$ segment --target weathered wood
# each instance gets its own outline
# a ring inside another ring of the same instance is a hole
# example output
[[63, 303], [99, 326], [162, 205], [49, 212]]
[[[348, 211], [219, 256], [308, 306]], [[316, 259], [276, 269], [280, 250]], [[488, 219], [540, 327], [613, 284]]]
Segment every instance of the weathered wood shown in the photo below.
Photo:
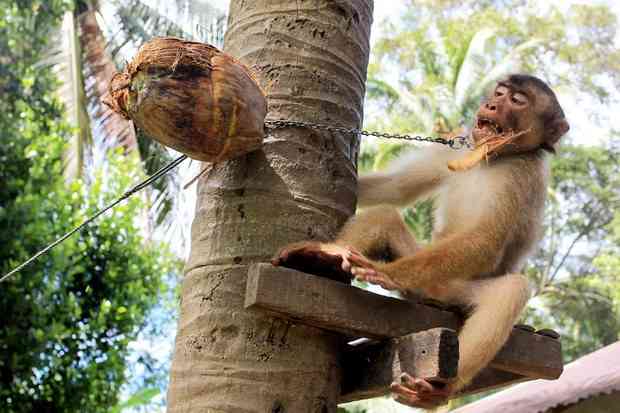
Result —
[[533, 378], [554, 379], [558, 378], [561, 374], [563, 370], [563, 363], [561, 353], [561, 341], [548, 336], [538, 334], [515, 328], [507, 342], [490, 364], [493, 368]]
[[496, 369], [490, 367], [481, 371], [478, 376], [475, 377], [473, 381], [459, 392], [455, 397], [460, 397], [494, 389], [500, 387], [534, 379], [510, 372]]
[[530, 332], [534, 332], [537, 330], [532, 326], [524, 324], [518, 324], [513, 327], [515, 328], [526, 331]]
[[[354, 347], [345, 352], [343, 359], [343, 368], [344, 376], [342, 386], [342, 394], [338, 402], [348, 402], [389, 395], [391, 383], [398, 380], [402, 372], [406, 372], [415, 377], [421, 377], [433, 382], [450, 383], [456, 376], [458, 365], [458, 341], [455, 331], [448, 329], [438, 328], [379, 343], [375, 342], [363, 344], [358, 348]], [[481, 372], [473, 381], [454, 397], [460, 397], [494, 389], [500, 387], [533, 379], [525, 376], [489, 367]]]
[[436, 328], [379, 343], [371, 343], [351, 348], [344, 353], [342, 362], [344, 375], [342, 386], [342, 395], [339, 401], [345, 402], [381, 396], [389, 392], [389, 385], [399, 377], [402, 372], [406, 372], [416, 377], [421, 377], [433, 382], [449, 383], [455, 379], [458, 367], [458, 339], [455, 330], [440, 328]]
[[554, 330], [545, 328], [546, 329], [537, 330], [536, 333], [538, 334], [547, 336], [555, 339], [559, 339], [560, 338], [560, 334], [555, 331]]
[[[457, 329], [460, 324], [459, 317], [450, 312], [422, 304], [379, 295], [341, 283], [281, 267], [274, 267], [269, 264], [258, 264], [250, 266], [244, 307], [268, 312], [290, 320], [345, 334], [350, 337], [393, 338], [437, 327]], [[553, 379], [559, 377], [563, 369], [560, 341], [551, 337], [519, 328], [515, 328], [506, 344], [489, 366], [493, 368], [532, 378]]]
[[281, 267], [275, 267], [269, 264], [257, 264], [250, 267], [248, 276], [245, 303], [245, 307], [268, 312], [295, 321], [344, 334], [351, 337], [388, 338], [399, 337], [411, 333], [438, 327], [457, 329], [459, 322], [454, 314], [421, 304], [383, 296], [338, 282]]
[[[453, 377], [446, 373], [456, 358], [445, 347], [443, 351], [421, 356], [425, 331], [405, 336], [405, 340], [394, 339], [374, 344], [367, 344], [359, 350], [353, 349], [345, 356], [343, 392], [341, 401], [354, 401], [388, 394], [390, 384], [399, 378], [401, 372], [406, 372], [415, 377], [427, 378], [432, 381], [447, 382]], [[509, 340], [488, 367], [481, 372], [469, 385], [456, 395], [457, 397], [489, 390], [502, 386], [538, 378], [551, 379], [559, 377], [562, 370], [561, 352], [559, 346], [560, 341], [515, 328]], [[442, 370], [434, 363], [445, 363], [446, 368]], [[432, 356], [446, 357], [445, 361], [438, 361]], [[443, 371], [434, 378], [433, 371]]]

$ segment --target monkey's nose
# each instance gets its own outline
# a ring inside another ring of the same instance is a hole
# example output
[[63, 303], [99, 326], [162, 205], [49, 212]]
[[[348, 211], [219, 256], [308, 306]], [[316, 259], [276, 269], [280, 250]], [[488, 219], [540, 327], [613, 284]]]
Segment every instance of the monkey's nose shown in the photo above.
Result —
[[488, 102], [485, 104], [485, 108], [488, 110], [492, 111], [496, 111], [497, 109], [497, 107], [495, 103]]

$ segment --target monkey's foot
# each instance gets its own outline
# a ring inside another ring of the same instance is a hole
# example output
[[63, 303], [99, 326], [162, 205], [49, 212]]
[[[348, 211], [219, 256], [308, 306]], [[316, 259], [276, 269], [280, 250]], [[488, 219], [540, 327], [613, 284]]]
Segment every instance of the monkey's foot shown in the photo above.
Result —
[[317, 275], [343, 282], [349, 283], [352, 277], [350, 257], [355, 253], [352, 249], [334, 244], [327, 244], [311, 241], [304, 241], [288, 245], [283, 248], [276, 254], [272, 260], [272, 264], [276, 266], [282, 266]]
[[356, 280], [376, 284], [387, 290], [397, 290], [402, 291], [404, 290], [402, 286], [393, 280], [386, 274], [379, 269], [376, 264], [366, 258], [362, 255], [354, 251], [353, 250], [349, 259], [352, 264], [351, 273], [355, 276]]
[[442, 386], [434, 385], [426, 380], [419, 378], [415, 378], [404, 372], [400, 377], [401, 383], [393, 382], [390, 386], [394, 400], [402, 404], [412, 407], [431, 409], [437, 407], [446, 403], [452, 393], [452, 389], [449, 384]]

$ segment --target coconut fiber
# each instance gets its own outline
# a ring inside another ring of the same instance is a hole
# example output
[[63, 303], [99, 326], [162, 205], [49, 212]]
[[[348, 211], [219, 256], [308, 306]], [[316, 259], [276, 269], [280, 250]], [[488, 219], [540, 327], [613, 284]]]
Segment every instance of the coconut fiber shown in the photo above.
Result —
[[260, 147], [264, 136], [264, 123], [267, 106], [265, 96], [249, 68], [211, 45], [174, 38], [155, 38], [142, 46], [136, 55], [123, 71], [114, 75], [110, 84], [109, 95], [105, 101], [113, 110], [130, 119], [150, 137], [195, 159], [210, 162], [215, 162], [239, 156]]

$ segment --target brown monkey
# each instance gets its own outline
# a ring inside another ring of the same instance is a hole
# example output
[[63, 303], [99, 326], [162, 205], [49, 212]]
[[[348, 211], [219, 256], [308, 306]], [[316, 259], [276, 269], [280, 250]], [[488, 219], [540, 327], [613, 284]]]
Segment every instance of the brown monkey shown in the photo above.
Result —
[[[526, 257], [538, 240], [546, 192], [548, 169], [544, 151], [554, 152], [554, 145], [570, 128], [553, 91], [541, 80], [533, 76], [516, 74], [499, 82], [487, 102], [480, 106], [471, 133], [474, 142], [479, 143], [498, 136], [517, 136], [514, 140], [489, 154], [487, 161], [463, 172], [451, 172], [446, 165], [464, 154], [438, 145], [417, 150], [399, 160], [390, 170], [361, 177], [359, 181], [359, 202], [362, 207], [371, 207], [350, 220], [333, 243], [302, 242], [285, 247], [274, 258], [273, 264], [303, 268], [305, 263], [315, 268], [322, 263], [327, 267], [340, 266], [340, 270], [351, 274], [358, 279], [405, 292], [419, 292], [428, 297], [467, 308], [468, 316], [459, 334], [460, 356], [457, 382], [441, 389], [424, 380], [404, 375], [401, 382], [391, 385], [396, 401], [415, 407], [432, 407], [442, 403], [465, 385], [488, 364], [506, 341], [529, 296], [527, 279], [519, 273]], [[433, 241], [427, 246], [419, 246], [404, 224], [395, 206], [404, 206], [431, 196], [435, 198]]]

